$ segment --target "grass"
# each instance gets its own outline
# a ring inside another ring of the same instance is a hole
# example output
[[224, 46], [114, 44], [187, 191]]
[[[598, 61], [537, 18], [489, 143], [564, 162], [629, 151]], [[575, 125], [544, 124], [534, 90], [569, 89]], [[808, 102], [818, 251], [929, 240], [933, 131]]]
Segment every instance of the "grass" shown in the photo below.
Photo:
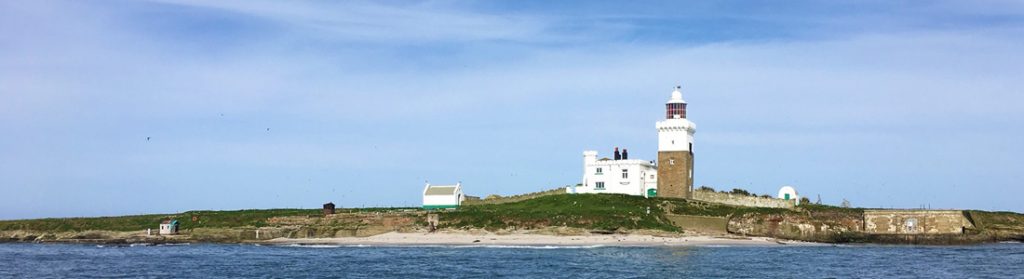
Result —
[[[512, 203], [463, 206], [457, 211], [441, 211], [442, 227], [465, 228], [481, 228], [491, 230], [509, 228], [527, 229], [551, 226], [563, 226], [588, 229], [606, 230], [627, 229], [653, 229], [669, 231], [679, 230], [666, 219], [657, 199], [648, 199], [637, 196], [606, 194], [584, 194], [566, 195], [553, 195]], [[650, 213], [646, 213], [649, 207]]]
[[[97, 230], [118, 231], [133, 231], [144, 230], [148, 228], [157, 229], [161, 221], [168, 219], [175, 219], [179, 221], [180, 229], [185, 230], [195, 228], [214, 228], [259, 226], [265, 226], [268, 219], [272, 217], [303, 216], [320, 216], [322, 213], [321, 209], [248, 209], [246, 210], [220, 211], [203, 210], [199, 211], [190, 211], [174, 214], [159, 214], [107, 217], [67, 218], [54, 218], [23, 220], [14, 220], [0, 221], [0, 231], [20, 230], [31, 231], [59, 232]], [[337, 213], [350, 212], [375, 212], [410, 209], [414, 208], [363, 208], [361, 209], [336, 209]], [[197, 218], [193, 221], [193, 216]]]
[[797, 207], [810, 212], [817, 213], [834, 213], [857, 214], [863, 214], [865, 208], [854, 208], [852, 207], [848, 208], [829, 205], [808, 203], [803, 203]]
[[986, 211], [970, 210], [968, 212], [970, 217], [974, 222], [976, 228], [986, 230], [1014, 230], [1019, 231], [1024, 230], [1024, 214], [1012, 212], [990, 212]]

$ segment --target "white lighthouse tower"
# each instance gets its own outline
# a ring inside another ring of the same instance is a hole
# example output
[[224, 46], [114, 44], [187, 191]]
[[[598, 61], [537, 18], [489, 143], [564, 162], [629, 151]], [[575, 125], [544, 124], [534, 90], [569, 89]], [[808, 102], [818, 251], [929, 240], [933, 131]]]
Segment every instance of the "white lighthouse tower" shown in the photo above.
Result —
[[658, 196], [682, 198], [692, 198], [693, 186], [693, 144], [696, 125], [685, 117], [687, 104], [682, 97], [681, 86], [676, 86], [669, 100], [666, 104], [666, 119], [655, 124], [658, 131], [658, 165], [657, 178]]

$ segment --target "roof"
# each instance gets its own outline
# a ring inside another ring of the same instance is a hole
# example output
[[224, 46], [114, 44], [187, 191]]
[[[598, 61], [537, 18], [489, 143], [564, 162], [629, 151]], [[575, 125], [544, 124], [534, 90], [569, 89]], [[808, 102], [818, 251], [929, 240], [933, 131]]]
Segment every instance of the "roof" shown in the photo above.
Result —
[[650, 161], [639, 159], [614, 160], [609, 159], [607, 160], [598, 160], [592, 163], [586, 164], [588, 166], [611, 166], [632, 165], [637, 165], [654, 167], [653, 163]]
[[160, 223], [162, 224], [176, 224], [179, 222], [176, 220], [165, 220]]
[[457, 187], [456, 185], [430, 185], [424, 194], [427, 195], [454, 195], [456, 191]]
[[666, 103], [687, 103], [682, 99], [681, 86], [676, 86], [673, 92], [672, 92], [670, 100]]

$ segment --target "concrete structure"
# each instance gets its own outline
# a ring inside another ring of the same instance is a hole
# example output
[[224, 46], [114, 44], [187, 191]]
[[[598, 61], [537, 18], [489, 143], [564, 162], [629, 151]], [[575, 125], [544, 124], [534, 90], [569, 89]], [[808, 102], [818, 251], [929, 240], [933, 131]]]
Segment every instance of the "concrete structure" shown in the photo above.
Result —
[[754, 207], [781, 208], [795, 208], [795, 201], [791, 200], [787, 200], [764, 197], [751, 196], [739, 194], [724, 193], [700, 190], [692, 192], [692, 199], [709, 202], [718, 203], [737, 206]]
[[597, 159], [598, 151], [583, 151], [583, 179], [580, 186], [571, 186], [566, 188], [566, 193], [610, 193], [652, 197], [657, 196], [657, 169], [651, 161], [628, 159], [628, 155], [622, 156], [616, 147], [615, 151], [616, 159], [603, 158]]
[[465, 199], [462, 191], [461, 182], [454, 185], [432, 185], [427, 182], [423, 192], [423, 209], [453, 209], [459, 207]]
[[962, 234], [965, 230], [974, 228], [973, 224], [965, 215], [963, 211], [957, 210], [864, 210], [864, 232], [878, 234]]
[[326, 215], [330, 215], [335, 214], [335, 204], [331, 203], [333, 202], [329, 202], [324, 204], [323, 205], [323, 214]]
[[171, 220], [164, 220], [160, 225], [159, 230], [159, 234], [162, 235], [173, 235], [177, 234], [179, 228], [179, 224], [177, 220], [169, 219]]
[[694, 162], [693, 149], [693, 142], [696, 125], [692, 122], [686, 119], [686, 109], [687, 103], [682, 99], [681, 86], [677, 86], [672, 93], [670, 99], [666, 104], [666, 120], [656, 122], [658, 137], [657, 190], [660, 197], [692, 198], [693, 188], [693, 166]]
[[784, 186], [779, 189], [778, 195], [778, 199], [787, 200], [793, 200], [796, 205], [800, 205], [800, 197], [795, 189], [791, 186]]

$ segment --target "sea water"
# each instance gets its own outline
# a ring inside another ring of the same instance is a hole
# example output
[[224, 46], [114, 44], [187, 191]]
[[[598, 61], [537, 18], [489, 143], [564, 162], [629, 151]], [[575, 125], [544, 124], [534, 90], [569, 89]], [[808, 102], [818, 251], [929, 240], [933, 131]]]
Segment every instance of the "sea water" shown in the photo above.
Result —
[[0, 243], [0, 278], [88, 278], [97, 277], [160, 278], [174, 277], [185, 278], [491, 278], [502, 277], [525, 278], [845, 278], [1024, 278], [1024, 244], [1010, 243], [964, 246], [886, 246], [874, 245], [774, 246], [757, 247], [741, 246], [647, 247], [563, 246], [366, 246], [214, 244], [170, 245], [101, 245]]

